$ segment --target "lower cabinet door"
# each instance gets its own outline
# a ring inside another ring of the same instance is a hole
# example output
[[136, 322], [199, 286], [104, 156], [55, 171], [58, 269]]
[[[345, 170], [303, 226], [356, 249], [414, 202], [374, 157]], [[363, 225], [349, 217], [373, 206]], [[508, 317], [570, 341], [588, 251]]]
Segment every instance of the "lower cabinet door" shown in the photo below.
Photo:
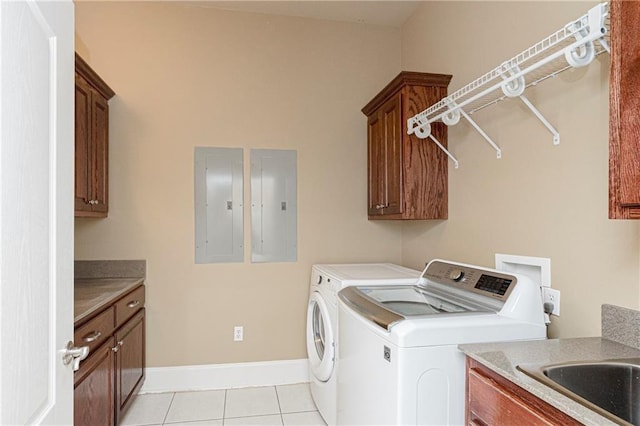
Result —
[[466, 407], [466, 413], [467, 425], [482, 426], [514, 425], [547, 426], [577, 426], [581, 423], [525, 390], [514, 383], [485, 367], [473, 359], [467, 358]]
[[116, 421], [119, 422], [130, 403], [139, 390], [144, 380], [145, 354], [145, 310], [141, 309], [115, 333], [116, 343], [118, 350], [116, 354], [116, 369], [115, 373], [116, 381]]
[[114, 338], [109, 338], [106, 342], [91, 354], [86, 360], [82, 362], [78, 371], [74, 373], [74, 426], [86, 425], [91, 426], [110, 426], [115, 424], [114, 413], [114, 350]]

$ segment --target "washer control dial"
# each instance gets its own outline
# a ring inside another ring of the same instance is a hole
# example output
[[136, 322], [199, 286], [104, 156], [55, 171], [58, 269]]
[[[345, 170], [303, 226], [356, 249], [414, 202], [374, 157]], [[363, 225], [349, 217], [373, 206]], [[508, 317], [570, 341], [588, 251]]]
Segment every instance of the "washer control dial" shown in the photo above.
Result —
[[321, 275], [319, 275], [317, 279], [317, 283], [318, 285], [322, 284], [323, 280], [323, 276]]
[[449, 274], [449, 278], [454, 281], [457, 282], [461, 281], [462, 280], [464, 276], [464, 272], [462, 270], [458, 269], [453, 269]]

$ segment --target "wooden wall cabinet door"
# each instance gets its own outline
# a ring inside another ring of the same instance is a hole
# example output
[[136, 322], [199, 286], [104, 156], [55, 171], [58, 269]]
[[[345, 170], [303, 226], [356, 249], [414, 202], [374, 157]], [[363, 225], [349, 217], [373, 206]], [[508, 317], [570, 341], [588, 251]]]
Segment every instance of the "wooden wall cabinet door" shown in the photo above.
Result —
[[108, 100], [115, 95], [111, 88], [76, 54], [75, 95], [75, 217], [106, 217], [108, 212], [108, 141], [109, 113]]
[[580, 425], [581, 423], [494, 372], [472, 359], [467, 358], [466, 402], [465, 409], [467, 425], [544, 425], [548, 426], [575, 425]]
[[[447, 88], [452, 76], [448, 75], [408, 72], [402, 72], [362, 109], [368, 120], [368, 219], [446, 219], [448, 211], [447, 177], [448, 169], [447, 157], [431, 140], [422, 140], [413, 135], [406, 135], [406, 120], [447, 96]], [[434, 123], [431, 128], [434, 135], [446, 148], [447, 140], [447, 131], [444, 123]]]
[[402, 210], [402, 158], [401, 154], [402, 144], [402, 137], [400, 125], [401, 117], [401, 110], [400, 97], [398, 94], [389, 100], [374, 114], [368, 118], [368, 157], [369, 183], [368, 214], [374, 216], [383, 214], [400, 214]]
[[74, 426], [111, 426], [115, 424], [114, 399], [115, 395], [114, 374], [114, 338], [110, 337], [81, 364], [80, 369], [74, 374]]
[[610, 82], [609, 163], [609, 217], [613, 219], [640, 219], [640, 66], [640, 36], [640, 2], [632, 1], [612, 0], [610, 4], [611, 46]]
[[142, 308], [138, 313], [116, 332], [115, 336], [118, 349], [115, 356], [116, 398], [116, 421], [119, 422], [123, 415], [142, 385], [145, 376], [144, 372], [145, 362], [145, 312]]

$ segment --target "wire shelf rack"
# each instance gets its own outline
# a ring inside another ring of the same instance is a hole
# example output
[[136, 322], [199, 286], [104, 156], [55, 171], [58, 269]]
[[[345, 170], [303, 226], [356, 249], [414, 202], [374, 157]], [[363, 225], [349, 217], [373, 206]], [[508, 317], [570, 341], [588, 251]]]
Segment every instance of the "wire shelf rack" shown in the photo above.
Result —
[[598, 54], [609, 52], [609, 3], [603, 2], [590, 9], [586, 14], [571, 22], [552, 34], [426, 109], [407, 120], [407, 134], [413, 134], [422, 139], [429, 138], [447, 154], [457, 169], [458, 161], [431, 133], [431, 123], [443, 121], [448, 126], [457, 124], [462, 116], [468, 121], [496, 151], [497, 158], [501, 158], [501, 151], [497, 144], [469, 117], [473, 113], [503, 100], [518, 97], [528, 107], [553, 135], [553, 143], [557, 145], [560, 141], [560, 135], [554, 128], [524, 95], [524, 90], [571, 68], [588, 66]]

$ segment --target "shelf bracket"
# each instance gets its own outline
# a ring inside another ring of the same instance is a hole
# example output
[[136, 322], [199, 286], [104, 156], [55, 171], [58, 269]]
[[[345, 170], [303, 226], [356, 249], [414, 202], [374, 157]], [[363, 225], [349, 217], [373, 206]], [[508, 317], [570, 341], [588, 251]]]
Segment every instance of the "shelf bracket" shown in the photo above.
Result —
[[519, 96], [522, 101], [536, 116], [548, 130], [552, 133], [553, 137], [553, 145], [560, 145], [560, 135], [559, 133], [540, 112], [523, 94]]
[[444, 147], [432, 134], [427, 135], [445, 154], [451, 159], [454, 164], [454, 168], [458, 170], [459, 164], [459, 163], [457, 159], [445, 148]]
[[497, 159], [501, 159], [501, 150], [497, 144], [480, 128], [462, 108], [457, 108], [460, 113], [480, 134], [495, 150]]
[[559, 145], [560, 141], [560, 137], [559, 133], [531, 102], [528, 99], [524, 94], [526, 83], [522, 72], [518, 66], [511, 66], [507, 61], [501, 65], [501, 77], [505, 80], [502, 86], [502, 90], [505, 95], [510, 98], [519, 97], [522, 101], [531, 111], [553, 135], [553, 145]]
[[413, 132], [408, 132], [408, 134], [415, 133], [416, 136], [421, 139], [430, 138], [438, 147], [441, 150], [451, 159], [454, 164], [454, 168], [458, 169], [459, 165], [458, 160], [432, 135], [431, 130], [431, 125], [429, 121], [423, 122], [417, 120], [414, 122], [418, 125], [415, 128], [408, 123]]

